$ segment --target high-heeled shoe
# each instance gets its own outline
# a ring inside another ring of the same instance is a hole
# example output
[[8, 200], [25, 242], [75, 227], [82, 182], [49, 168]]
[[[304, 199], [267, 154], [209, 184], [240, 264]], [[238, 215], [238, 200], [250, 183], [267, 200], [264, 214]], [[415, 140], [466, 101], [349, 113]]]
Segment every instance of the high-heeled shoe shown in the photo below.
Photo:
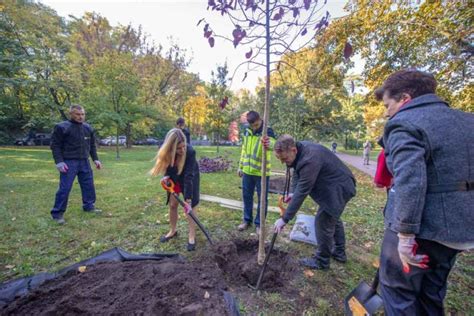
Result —
[[166, 237], [168, 236], [164, 235], [160, 237], [160, 241], [161, 243], [165, 243], [167, 242], [171, 239], [177, 236], [178, 234], [177, 230], [173, 235]]

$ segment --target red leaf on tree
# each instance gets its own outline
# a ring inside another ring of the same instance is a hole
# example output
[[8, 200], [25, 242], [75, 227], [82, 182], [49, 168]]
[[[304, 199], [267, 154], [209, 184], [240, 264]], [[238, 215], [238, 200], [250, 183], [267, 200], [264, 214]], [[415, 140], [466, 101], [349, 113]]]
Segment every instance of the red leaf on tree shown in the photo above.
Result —
[[306, 28], [301, 32], [301, 36], [303, 36], [307, 34], [307, 29]]
[[214, 47], [214, 45], [215, 41], [213, 37], [209, 37], [208, 40], [210, 46], [213, 47]]
[[309, 10], [311, 2], [311, 0], [304, 0], [304, 6], [306, 10]]
[[245, 54], [245, 56], [247, 59], [251, 58], [253, 52], [251, 48], [250, 51]]
[[219, 104], [219, 107], [222, 109], [224, 109], [228, 103], [228, 98], [226, 95], [221, 101]]
[[296, 3], [296, 0], [290, 0], [287, 2], [291, 5], [292, 5]]
[[206, 38], [208, 38], [212, 35], [212, 31], [207, 31], [204, 33], [204, 37]]
[[253, 7], [255, 5], [254, 0], [247, 0], [246, 2], [246, 6], [245, 10], [247, 10], [249, 8]]
[[344, 57], [347, 59], [351, 57], [353, 53], [353, 49], [351, 44], [348, 42], [346, 42], [344, 49]]
[[279, 15], [278, 13], [274, 15], [272, 19], [273, 20], [280, 20], [282, 18], [280, 14]]
[[355, 87], [354, 81], [351, 81], [351, 92], [354, 93]]
[[199, 20], [196, 26], [200, 26], [198, 25], [205, 20], [204, 18], [203, 18]]
[[298, 8], [294, 8], [292, 9], [293, 13], [293, 18], [296, 18], [299, 14], [299, 9]]
[[242, 83], [247, 77], [248, 73], [246, 71], [242, 80]]
[[234, 46], [235, 48], [246, 35], [246, 31], [241, 29], [241, 28], [238, 24], [234, 30], [233, 30], [232, 34], [234, 38], [233, 41]]

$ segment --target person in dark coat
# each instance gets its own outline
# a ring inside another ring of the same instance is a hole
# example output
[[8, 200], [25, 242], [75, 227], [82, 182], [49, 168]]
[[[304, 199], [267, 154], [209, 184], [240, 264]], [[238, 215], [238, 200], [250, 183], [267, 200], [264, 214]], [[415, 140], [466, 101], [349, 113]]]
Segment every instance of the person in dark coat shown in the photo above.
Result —
[[446, 293], [448, 276], [454, 264], [458, 252], [474, 248], [474, 190], [474, 114], [452, 109], [435, 94], [437, 84], [433, 75], [418, 70], [402, 70], [391, 74], [376, 92], [376, 97], [384, 103], [390, 118], [385, 127], [383, 138], [387, 166], [393, 178], [385, 211], [385, 229], [381, 252], [380, 269], [381, 292], [387, 315], [444, 315], [443, 304]]
[[187, 143], [187, 144], [191, 145], [190, 131], [189, 130], [186, 126], [185, 121], [185, 119], [181, 117], [179, 117], [176, 122], [176, 128], [177, 128], [181, 129], [185, 136]]
[[96, 194], [93, 179], [93, 172], [90, 165], [89, 156], [91, 157], [97, 169], [101, 169], [102, 165], [97, 154], [95, 139], [95, 133], [91, 126], [85, 122], [85, 112], [82, 106], [78, 105], [72, 105], [69, 112], [70, 116], [69, 120], [56, 124], [52, 133], [51, 148], [56, 167], [60, 173], [60, 181], [58, 190], [55, 197], [55, 202], [51, 212], [52, 219], [59, 224], [65, 224], [64, 215], [67, 207], [69, 195], [76, 177], [76, 175], [81, 188], [83, 207], [84, 211], [97, 214], [101, 213], [101, 210], [95, 208]]
[[274, 151], [276, 158], [289, 167], [294, 169], [292, 185], [293, 194], [289, 194], [288, 206], [283, 216], [274, 223], [275, 232], [280, 232], [287, 223], [292, 220], [301, 206], [305, 198], [309, 195], [319, 206], [315, 219], [315, 228], [318, 247], [314, 257], [301, 259], [299, 263], [313, 269], [325, 270], [329, 268], [331, 255], [336, 261], [347, 262], [345, 250], [345, 236], [343, 224], [340, 217], [347, 203], [356, 193], [355, 179], [351, 171], [337, 156], [324, 146], [305, 141], [297, 142], [289, 135], [282, 135], [277, 141], [274, 147]]
[[[196, 151], [186, 142], [186, 138], [181, 129], [175, 128], [167, 133], [164, 143], [160, 148], [156, 156], [156, 161], [154, 166], [150, 173], [154, 176], [161, 174], [173, 181], [175, 185], [175, 192], [179, 194], [183, 194], [186, 205], [184, 210], [189, 224], [189, 230], [187, 248], [188, 252], [196, 249], [195, 231], [196, 232], [194, 220], [188, 215], [191, 211], [196, 216], [200, 195], [199, 191], [200, 179], [199, 167], [196, 158]], [[161, 243], [167, 242], [178, 235], [176, 228], [178, 217], [178, 200], [172, 195], [168, 194], [170, 229], [168, 233], [160, 238]]]

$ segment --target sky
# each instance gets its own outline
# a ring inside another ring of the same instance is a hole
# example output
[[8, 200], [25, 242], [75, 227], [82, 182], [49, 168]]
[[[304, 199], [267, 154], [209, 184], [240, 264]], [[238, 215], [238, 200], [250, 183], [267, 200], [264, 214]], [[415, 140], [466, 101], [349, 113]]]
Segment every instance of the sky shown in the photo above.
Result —
[[[232, 26], [228, 18], [215, 12], [207, 11], [207, 0], [114, 0], [103, 0], [99, 1], [85, 0], [80, 1], [74, 0], [41, 0], [40, 2], [54, 9], [61, 16], [67, 18], [70, 14], [80, 18], [86, 11], [93, 11], [107, 18], [111, 25], [115, 26], [119, 24], [126, 25], [130, 23], [135, 27], [141, 25], [143, 30], [156, 44], [160, 44], [166, 49], [172, 43], [177, 43], [181, 48], [186, 49], [188, 55], [192, 60], [188, 70], [194, 73], [198, 73], [201, 79], [209, 82], [211, 78], [211, 71], [215, 71], [218, 65], [222, 65], [227, 62], [229, 69], [229, 75], [232, 75], [237, 65], [246, 60], [244, 55], [250, 48], [238, 46], [235, 50], [232, 44], [216, 37], [215, 45], [212, 49], [203, 35], [203, 25], [197, 26], [198, 20], [205, 18], [216, 32], [220, 34], [231, 34]], [[259, 79], [264, 77], [264, 69], [262, 67], [256, 71], [248, 73], [247, 78], [243, 81], [245, 69], [241, 68], [234, 76], [230, 88], [235, 91], [241, 88], [245, 88], [254, 91]], [[343, 10], [346, 0], [328, 0], [325, 10], [329, 11], [332, 18], [347, 14]]]

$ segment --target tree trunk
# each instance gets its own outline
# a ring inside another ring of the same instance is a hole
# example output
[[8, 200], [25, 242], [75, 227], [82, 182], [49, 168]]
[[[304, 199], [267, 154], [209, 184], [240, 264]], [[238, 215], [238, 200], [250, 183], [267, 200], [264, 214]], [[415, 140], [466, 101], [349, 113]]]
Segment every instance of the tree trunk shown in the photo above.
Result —
[[117, 125], [116, 132], [116, 158], [117, 160], [120, 159], [119, 146], [120, 146], [119, 143], [119, 128]]
[[[266, 220], [265, 211], [267, 207], [266, 193], [267, 189], [266, 175], [267, 161], [266, 157], [267, 153], [266, 147], [262, 146], [262, 162], [261, 173], [262, 175], [261, 180], [260, 213], [260, 227], [259, 244], [257, 261], [259, 265], [263, 265], [265, 258], [265, 245], [264, 245], [266, 233]], [[266, 1], [266, 75], [265, 98], [263, 121], [262, 139], [267, 136], [267, 130], [269, 113], [270, 93], [270, 12], [269, 5], [270, 1]]]
[[126, 140], [126, 148], [131, 148], [132, 144], [132, 137], [131, 135], [132, 131], [132, 127], [130, 123], [127, 123], [125, 132]]

